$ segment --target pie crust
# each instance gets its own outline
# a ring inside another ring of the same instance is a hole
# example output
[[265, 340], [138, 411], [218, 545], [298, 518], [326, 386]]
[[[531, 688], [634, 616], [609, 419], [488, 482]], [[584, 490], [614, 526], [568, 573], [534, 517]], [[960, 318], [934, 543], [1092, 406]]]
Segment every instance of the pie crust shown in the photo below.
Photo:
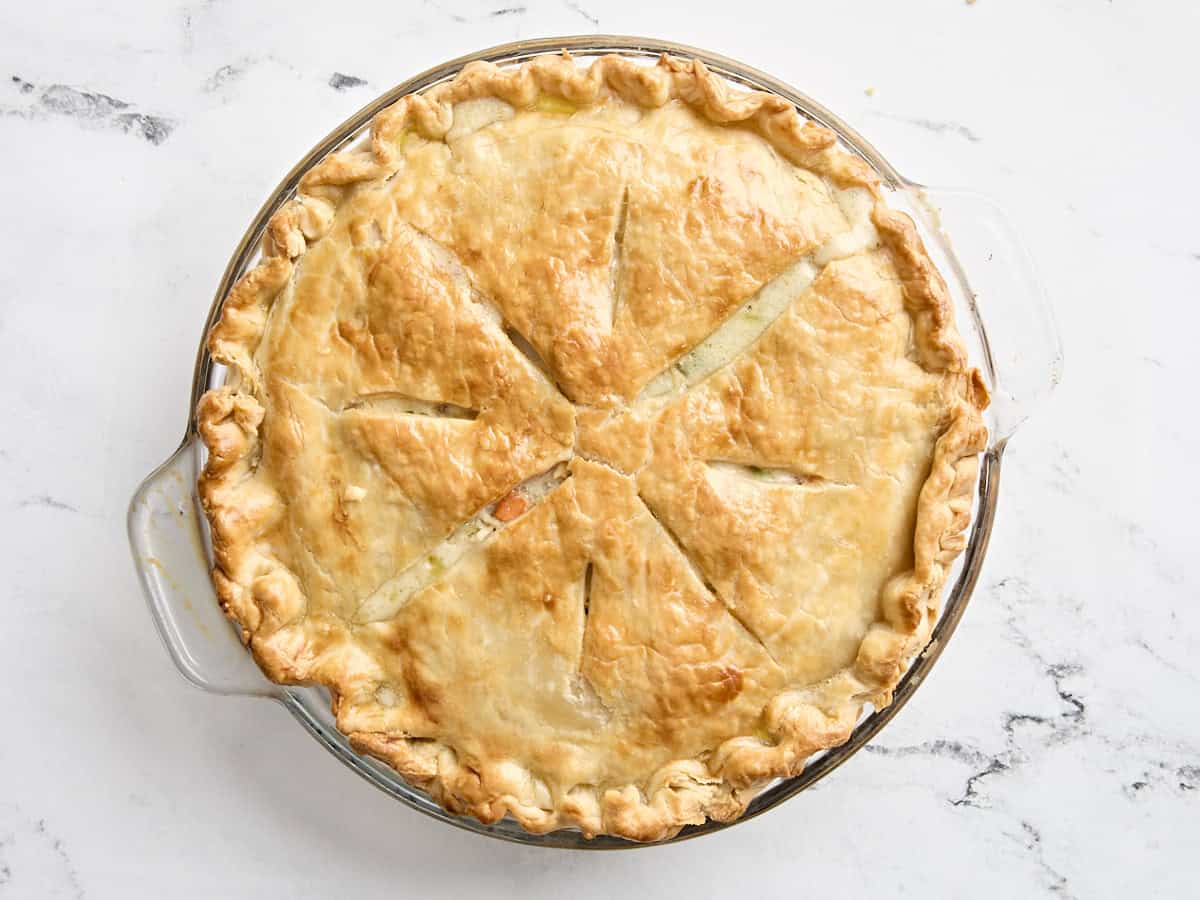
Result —
[[472, 62], [452, 81], [402, 99], [374, 119], [369, 145], [331, 155], [304, 176], [296, 196], [271, 219], [262, 260], [229, 294], [208, 345], [230, 378], [202, 398], [197, 419], [209, 456], [198, 486], [212, 530], [217, 596], [269, 678], [328, 687], [339, 726], [358, 750], [384, 760], [450, 810], [492, 823], [508, 813], [533, 833], [569, 826], [644, 841], [667, 838], [689, 823], [736, 818], [767, 780], [800, 772], [811, 753], [846, 742], [866, 703], [883, 705], [932, 628], [947, 571], [963, 545], [985, 432], [986, 391], [954, 328], [950, 299], [909, 218], [886, 207], [875, 173], [777, 95], [735, 92], [698, 62], [663, 56], [655, 66], [607, 56], [585, 68], [563, 53], [509, 68]]

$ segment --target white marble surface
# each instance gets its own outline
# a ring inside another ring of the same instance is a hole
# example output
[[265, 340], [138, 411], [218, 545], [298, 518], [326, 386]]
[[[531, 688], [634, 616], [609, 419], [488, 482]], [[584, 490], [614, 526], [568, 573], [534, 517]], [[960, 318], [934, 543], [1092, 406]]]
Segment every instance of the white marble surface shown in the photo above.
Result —
[[[1200, 235], [1196, 230], [1200, 14], [1192, 3], [1047, 0], [722, 4], [517, 0], [331, 4], [175, 3], [8, 3], [0, 11], [0, 183], [5, 208], [0, 257], [0, 512], [5, 582], [0, 617], [4, 737], [0, 744], [0, 897], [421, 896], [809, 896], [882, 894], [999, 896], [1195, 896], [1200, 827], [1199, 580], [1186, 558], [1197, 546], [1200, 490], [1190, 468], [1200, 448], [1193, 384], [1200, 380]], [[324, 132], [379, 91], [447, 57], [519, 37], [599, 30], [667, 36], [754, 62], [839, 110], [912, 178], [973, 186], [1000, 198], [1029, 241], [1057, 306], [1067, 349], [1067, 377], [1052, 402], [1015, 437], [1007, 461], [998, 522], [980, 590], [932, 679], [875, 744], [813, 790], [771, 814], [720, 835], [669, 848], [614, 855], [525, 850], [440, 827], [386, 799], [335, 763], [278, 706], [201, 694], [174, 674], [147, 617], [125, 545], [124, 508], [137, 482], [173, 449], [183, 424], [192, 357], [212, 289], [236, 238], [279, 176]]]

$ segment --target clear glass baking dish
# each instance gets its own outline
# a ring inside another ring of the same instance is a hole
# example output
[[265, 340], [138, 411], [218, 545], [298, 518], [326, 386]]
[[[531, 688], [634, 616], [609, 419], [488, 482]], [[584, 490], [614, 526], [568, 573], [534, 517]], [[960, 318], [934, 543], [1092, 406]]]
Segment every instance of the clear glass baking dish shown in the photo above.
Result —
[[[813, 757], [801, 775], [771, 784], [758, 795], [739, 822], [761, 814], [812, 785], [850, 758], [898, 713], [928, 675], [963, 614], [978, 580], [995, 515], [1003, 450], [1015, 430], [1060, 379], [1062, 356], [1056, 325], [1025, 248], [997, 204], [971, 192], [926, 187], [905, 179], [857, 132], [814, 100], [764, 73], [711, 52], [655, 39], [593, 35], [523, 41], [492, 48], [447, 62], [393, 88], [350, 117], [313, 148], [275, 189], [241, 238], [218, 285], [202, 335], [215, 323], [229, 289], [256, 261], [270, 215], [293, 196], [300, 177], [327, 155], [363, 138], [375, 114], [401, 97], [450, 79], [466, 64], [477, 59], [512, 65], [537, 54], [567, 50], [584, 62], [607, 53], [653, 62], [662, 52], [697, 59], [737, 86], [773, 92], [792, 101], [804, 116], [836, 132], [845, 146], [875, 168], [889, 192], [889, 204], [912, 215], [953, 296], [959, 327], [994, 397], [988, 416], [991, 438], [981, 466], [968, 545], [951, 576], [941, 615], [926, 648], [914, 661], [885, 710], [867, 710], [848, 743]], [[369, 782], [409, 806], [432, 817], [470, 831], [522, 844], [579, 849], [618, 849], [648, 846], [608, 836], [586, 839], [572, 829], [534, 836], [507, 818], [492, 826], [449, 814], [387, 766], [356, 753], [334, 725], [327, 694], [317, 688], [274, 685], [264, 677], [218, 607], [210, 579], [211, 553], [195, 486], [205, 455], [197, 436], [195, 410], [201, 394], [224, 381], [223, 368], [213, 362], [202, 340], [197, 356], [183, 439], [178, 449], [139, 486], [129, 507], [128, 530], [134, 561], [156, 626], [176, 667], [194, 685], [213, 693], [264, 698], [281, 702], [328, 751]], [[712, 822], [686, 828], [668, 844], [735, 825]]]

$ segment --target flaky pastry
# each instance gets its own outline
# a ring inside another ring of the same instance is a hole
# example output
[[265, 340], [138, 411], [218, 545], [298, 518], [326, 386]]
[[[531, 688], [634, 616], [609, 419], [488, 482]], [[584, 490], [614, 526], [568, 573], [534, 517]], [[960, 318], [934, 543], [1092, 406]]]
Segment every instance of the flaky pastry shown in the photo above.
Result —
[[653, 67], [610, 56], [585, 67], [563, 54], [508, 68], [473, 62], [450, 82], [402, 99], [375, 118], [368, 145], [325, 158], [271, 221], [261, 263], [236, 284], [209, 339], [212, 356], [231, 371], [227, 384], [204, 395], [197, 418], [209, 454], [199, 487], [211, 527], [217, 596], [270, 679], [328, 687], [339, 727], [358, 750], [384, 760], [450, 810], [493, 822], [507, 814], [535, 833], [565, 827], [647, 841], [668, 838], [686, 824], [736, 818], [767, 780], [799, 772], [813, 752], [846, 742], [866, 703], [883, 705], [930, 632], [949, 565], [965, 545], [987, 394], [955, 331], [948, 293], [907, 217], [886, 207], [875, 173], [777, 95], [735, 92], [698, 62], [664, 57]]

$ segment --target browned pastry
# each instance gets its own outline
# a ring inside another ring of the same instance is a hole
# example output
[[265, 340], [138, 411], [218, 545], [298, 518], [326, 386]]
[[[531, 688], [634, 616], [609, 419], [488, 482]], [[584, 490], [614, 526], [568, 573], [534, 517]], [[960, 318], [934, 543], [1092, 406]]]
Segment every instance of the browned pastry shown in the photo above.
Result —
[[505, 69], [473, 62], [454, 81], [403, 99], [375, 119], [369, 146], [334, 155], [316, 167], [271, 224], [262, 262], [235, 287], [211, 336], [212, 355], [230, 368], [229, 384], [204, 396], [198, 420], [210, 456], [199, 486], [212, 528], [217, 595], [271, 679], [328, 686], [340, 727], [360, 750], [385, 760], [451, 810], [492, 822], [509, 813], [532, 832], [571, 826], [641, 840], [664, 839], [688, 823], [736, 818], [766, 780], [799, 772], [812, 752], [845, 742], [865, 703], [883, 704], [929, 633], [949, 564], [964, 546], [987, 396], [953, 326], [949, 297], [907, 217], [885, 207], [874, 173], [778, 96], [732, 92], [700, 63], [665, 57], [654, 67], [611, 56], [584, 68], [560, 55]]

